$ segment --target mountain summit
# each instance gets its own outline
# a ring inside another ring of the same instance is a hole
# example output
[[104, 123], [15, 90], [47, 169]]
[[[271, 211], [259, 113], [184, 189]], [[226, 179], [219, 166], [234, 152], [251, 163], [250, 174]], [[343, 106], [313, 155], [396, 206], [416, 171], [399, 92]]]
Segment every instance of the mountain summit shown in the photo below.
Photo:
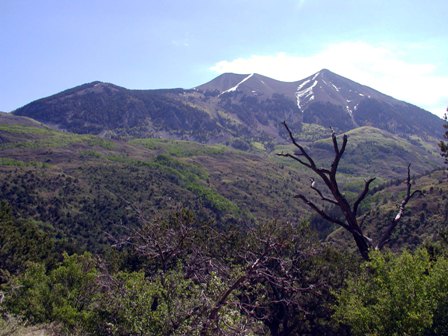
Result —
[[149, 90], [130, 90], [112, 84], [97, 82], [82, 85], [36, 101], [14, 111], [16, 115], [27, 116], [61, 129], [73, 132], [99, 134], [106, 136], [163, 137], [198, 141], [208, 143], [244, 141], [259, 141], [268, 143], [284, 141], [282, 123], [285, 119], [293, 129], [300, 130], [302, 123], [312, 123], [345, 131], [361, 126], [371, 126], [397, 134], [438, 136], [441, 131], [441, 119], [427, 111], [384, 94], [324, 69], [306, 78], [295, 82], [283, 82], [258, 74], [241, 74], [225, 73], [206, 83], [189, 90], [181, 89]]
[[431, 120], [434, 127], [439, 119], [426, 111], [383, 94], [367, 86], [358, 83], [324, 69], [296, 83], [297, 87], [296, 95], [298, 107], [303, 114], [303, 122], [316, 123], [326, 126], [330, 126], [345, 130], [368, 125], [387, 130], [394, 133], [432, 133], [432, 128], [421, 129], [420, 125], [415, 125], [409, 118], [416, 119], [421, 118]]
[[239, 75], [228, 73], [219, 76], [213, 80], [196, 88], [198, 90], [219, 92], [220, 95], [229, 94], [262, 97], [271, 97], [275, 94], [279, 94], [296, 103], [298, 110], [301, 114], [304, 123], [314, 123], [344, 131], [361, 126], [372, 126], [395, 133], [404, 134], [433, 134], [440, 126], [440, 119], [429, 112], [415, 106], [393, 98], [369, 87], [355, 82], [325, 69], [322, 70], [304, 79], [294, 82], [283, 82], [256, 74]]
[[230, 73], [226, 73], [217, 77], [211, 81], [195, 88], [196, 89], [202, 91], [216, 91], [222, 94], [237, 92], [241, 92], [249, 95], [270, 97], [275, 94], [283, 95], [288, 98], [294, 100], [295, 95], [295, 91], [297, 87], [296, 83], [292, 82], [283, 82], [255, 73], [242, 75]]

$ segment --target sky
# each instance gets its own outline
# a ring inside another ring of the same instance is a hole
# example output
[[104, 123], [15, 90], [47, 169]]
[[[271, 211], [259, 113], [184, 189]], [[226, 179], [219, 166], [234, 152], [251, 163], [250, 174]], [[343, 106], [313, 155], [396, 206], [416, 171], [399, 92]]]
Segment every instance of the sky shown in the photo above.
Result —
[[448, 1], [442, 0], [146, 0], [0, 0], [0, 111], [9, 112], [34, 100], [51, 95], [72, 87], [97, 80], [111, 83], [131, 89], [192, 88], [209, 81], [223, 72], [247, 74], [255, 72], [278, 80], [298, 81], [324, 68], [389, 95], [416, 105], [442, 117], [448, 104]]

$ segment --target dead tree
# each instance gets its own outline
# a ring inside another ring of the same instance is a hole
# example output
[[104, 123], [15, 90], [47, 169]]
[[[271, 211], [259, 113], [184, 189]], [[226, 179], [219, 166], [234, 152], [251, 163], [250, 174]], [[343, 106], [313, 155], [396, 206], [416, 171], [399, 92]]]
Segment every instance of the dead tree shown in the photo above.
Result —
[[263, 224], [249, 230], [244, 244], [236, 254], [235, 259], [239, 269], [236, 276], [232, 275], [231, 269], [220, 275], [227, 285], [210, 305], [200, 333], [202, 336], [224, 334], [218, 325], [225, 322], [220, 319], [220, 313], [224, 306], [229, 306], [242, 313], [253, 321], [262, 322], [269, 330], [271, 335], [292, 335], [298, 323], [297, 316], [300, 312], [304, 312], [304, 307], [311, 296], [318, 295], [325, 285], [320, 279], [305, 279], [303, 264], [309, 261], [319, 252], [312, 243], [305, 241], [306, 232], [291, 224], [279, 226], [275, 222]]
[[342, 144], [339, 144], [336, 134], [333, 130], [331, 135], [334, 153], [334, 158], [329, 169], [318, 167], [316, 163], [304, 147], [297, 142], [286, 122], [283, 122], [291, 141], [298, 150], [294, 154], [288, 153], [278, 153], [277, 155], [294, 159], [302, 165], [308, 168], [320, 177], [331, 195], [330, 197], [325, 196], [323, 192], [317, 188], [314, 179], [311, 179], [311, 189], [314, 190], [323, 202], [331, 204], [339, 208], [342, 212], [345, 220], [340, 220], [330, 215], [324, 210], [306, 196], [300, 193], [294, 197], [300, 199], [323, 218], [347, 230], [352, 236], [362, 257], [367, 260], [369, 259], [369, 250], [373, 249], [381, 249], [387, 242], [402, 217], [406, 206], [411, 199], [417, 194], [421, 194], [420, 190], [411, 191], [411, 187], [410, 164], [408, 165], [406, 186], [407, 184], [406, 195], [402, 201], [397, 214], [380, 237], [376, 245], [372, 240], [363, 233], [362, 224], [358, 222], [359, 210], [359, 206], [368, 194], [370, 185], [375, 179], [374, 177], [364, 181], [364, 187], [352, 205], [350, 203], [341, 191], [336, 176], [340, 161], [345, 151], [348, 139], [348, 135], [343, 135]]

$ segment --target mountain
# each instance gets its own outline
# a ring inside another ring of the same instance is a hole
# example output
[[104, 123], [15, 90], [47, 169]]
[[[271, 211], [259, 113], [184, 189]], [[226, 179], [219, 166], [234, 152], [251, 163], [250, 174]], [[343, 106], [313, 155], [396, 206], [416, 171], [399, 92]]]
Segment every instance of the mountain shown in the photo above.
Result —
[[253, 97], [271, 97], [278, 94], [296, 103], [298, 111], [302, 114], [303, 123], [312, 123], [345, 131], [361, 126], [371, 126], [401, 135], [406, 134], [433, 135], [440, 133], [441, 119], [429, 112], [410, 104], [393, 98], [364, 85], [360, 84], [324, 69], [302, 80], [295, 82], [282, 82], [256, 74], [239, 75], [235, 74], [224, 74], [207, 83], [197, 87], [198, 90], [215, 92], [221, 95], [243, 95]]
[[305, 124], [315, 124], [344, 131], [363, 126], [371, 126], [400, 135], [440, 136], [442, 120], [431, 113], [412, 105], [398, 100], [324, 69], [315, 74], [297, 82], [283, 82], [257, 74], [237, 74], [227, 73], [193, 89], [131, 90], [108, 83], [96, 82], [85, 84], [33, 102], [12, 112], [19, 116], [27, 116], [59, 129], [84, 134], [95, 134], [107, 137], [150, 137], [192, 140], [204, 143], [223, 143], [232, 144], [238, 149], [250, 148], [250, 143], [259, 142], [269, 146], [285, 142], [285, 133], [281, 123], [286, 120], [292, 129], [299, 133]]
[[295, 101], [295, 91], [297, 87], [296, 83], [284, 82], [273, 79], [268, 77], [253, 73], [244, 75], [227, 73], [221, 75], [209, 82], [195, 88], [196, 90], [203, 91], [217, 91], [220, 95], [235, 92], [241, 92], [247, 95], [256, 96], [263, 96], [267, 98], [271, 97], [274, 95], [282, 95], [291, 100]]
[[[196, 130], [219, 132], [219, 126], [209, 118], [204, 111], [192, 107], [177, 97], [184, 90], [171, 90], [167, 91], [155, 90], [149, 90], [143, 91], [126, 89], [109, 83], [95, 82], [79, 86], [31, 103], [15, 111], [14, 115], [28, 116], [45, 123], [56, 128], [82, 134], [119, 135], [162, 137], [169, 130], [172, 137], [176, 137], [176, 131], [184, 135]], [[200, 138], [201, 134], [196, 134]]]
[[303, 121], [307, 123], [315, 123], [325, 126], [331, 126], [343, 130], [353, 129], [359, 126], [371, 126], [401, 135], [406, 134], [432, 135], [439, 134], [440, 124], [440, 118], [418, 107], [393, 98], [368, 87], [333, 73], [328, 70], [323, 70], [297, 83], [297, 103], [303, 114]]
[[235, 143], [236, 148], [248, 147], [247, 141], [256, 141], [277, 142], [281, 140], [280, 134], [283, 130], [281, 122], [288, 119], [292, 126], [299, 126], [301, 122], [295, 103], [278, 94], [261, 99], [255, 97], [235, 95], [219, 95], [209, 91], [176, 89], [162, 90], [130, 90], [107, 83], [95, 82], [76, 87], [46, 98], [40, 99], [14, 111], [14, 115], [30, 117], [45, 123], [57, 129], [83, 134], [95, 134], [109, 137], [122, 136], [167, 138], [198, 141], [205, 143]]

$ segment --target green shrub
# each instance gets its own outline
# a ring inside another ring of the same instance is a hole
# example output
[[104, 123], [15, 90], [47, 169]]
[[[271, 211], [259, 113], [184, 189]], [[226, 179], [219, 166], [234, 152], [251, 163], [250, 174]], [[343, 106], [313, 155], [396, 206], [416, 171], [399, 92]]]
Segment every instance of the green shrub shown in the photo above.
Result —
[[339, 321], [351, 326], [354, 335], [445, 335], [448, 331], [448, 324], [441, 319], [448, 306], [448, 259], [441, 257], [433, 261], [425, 249], [419, 249], [412, 253], [406, 251], [397, 256], [391, 253], [382, 254], [378, 252], [371, 253], [371, 261], [364, 263], [360, 274], [350, 277], [347, 281], [346, 286], [337, 296], [338, 303], [336, 307], [335, 318]]

